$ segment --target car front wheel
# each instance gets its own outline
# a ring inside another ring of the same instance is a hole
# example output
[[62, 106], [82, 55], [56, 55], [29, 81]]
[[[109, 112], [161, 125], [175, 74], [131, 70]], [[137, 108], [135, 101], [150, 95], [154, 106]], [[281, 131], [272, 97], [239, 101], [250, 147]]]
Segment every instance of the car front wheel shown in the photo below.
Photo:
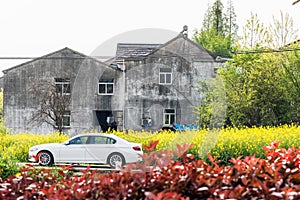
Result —
[[38, 161], [39, 165], [46, 166], [51, 166], [53, 163], [54, 162], [53, 157], [51, 153], [46, 151], [43, 151], [39, 153], [38, 156]]
[[125, 159], [123, 155], [119, 153], [113, 153], [109, 155], [107, 160], [107, 164], [109, 164], [111, 168], [116, 168], [116, 166], [121, 166], [125, 165]]

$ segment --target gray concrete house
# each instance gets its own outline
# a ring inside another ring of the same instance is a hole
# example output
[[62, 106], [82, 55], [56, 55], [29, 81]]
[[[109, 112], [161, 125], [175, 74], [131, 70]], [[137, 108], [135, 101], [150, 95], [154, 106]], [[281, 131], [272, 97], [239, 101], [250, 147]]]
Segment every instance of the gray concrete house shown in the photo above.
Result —
[[4, 71], [4, 109], [5, 125], [15, 132], [51, 133], [54, 129], [45, 123], [41, 125], [36, 125], [31, 120], [33, 114], [41, 105], [30, 91], [33, 86], [46, 80], [55, 84], [63, 95], [70, 95], [71, 102], [64, 117], [64, 130], [73, 134], [90, 131], [104, 131], [113, 124], [119, 129], [150, 130], [157, 130], [170, 127], [176, 123], [187, 124], [195, 123], [197, 116], [194, 112], [195, 106], [199, 105], [203, 97], [198, 90], [199, 81], [203, 81], [208, 78], [214, 77], [214, 71], [220, 64], [213, 55], [192, 41], [187, 38], [186, 34], [181, 34], [164, 44], [132, 44], [122, 43], [118, 44], [115, 58], [111, 59], [104, 63], [70, 49], [66, 48], [60, 50], [11, 68]]

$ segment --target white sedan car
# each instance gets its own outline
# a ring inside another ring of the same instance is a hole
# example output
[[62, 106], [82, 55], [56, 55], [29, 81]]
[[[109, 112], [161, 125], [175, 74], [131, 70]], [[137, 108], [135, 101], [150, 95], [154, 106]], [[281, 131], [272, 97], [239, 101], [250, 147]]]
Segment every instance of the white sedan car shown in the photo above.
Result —
[[94, 163], [99, 164], [108, 164], [114, 168], [119, 165], [123, 165], [134, 162], [141, 161], [141, 156], [143, 153], [142, 149], [142, 145], [137, 143], [132, 143], [125, 140], [112, 134], [103, 134], [96, 133], [92, 134], [83, 134], [77, 135], [73, 137], [65, 142], [61, 143], [55, 143], [43, 144], [34, 146], [29, 149], [29, 161], [34, 162], [38, 162], [40, 165], [47, 166], [51, 165], [55, 163], [86, 163], [90, 164]]

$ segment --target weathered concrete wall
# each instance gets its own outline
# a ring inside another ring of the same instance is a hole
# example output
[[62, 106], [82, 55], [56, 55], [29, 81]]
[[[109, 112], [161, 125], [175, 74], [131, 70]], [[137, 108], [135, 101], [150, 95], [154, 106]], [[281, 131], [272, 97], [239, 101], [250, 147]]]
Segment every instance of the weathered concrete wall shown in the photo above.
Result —
[[65, 57], [80, 57], [67, 49], [61, 50], [63, 51], [56, 52], [32, 61], [20, 65], [5, 71], [4, 74], [4, 109], [5, 125], [13, 132], [31, 132], [48, 133], [53, 131], [52, 127], [45, 125], [40, 126], [34, 123], [30, 120], [33, 112], [40, 104], [36, 99], [33, 93], [30, 92], [33, 86], [43, 80], [54, 81], [54, 78], [63, 78], [67, 77], [70, 78], [71, 86], [73, 81], [78, 67], [82, 61], [81, 59], [69, 59], [65, 60], [60, 58]]
[[[54, 130], [46, 124], [39, 126], [29, 123], [32, 113], [40, 104], [29, 90], [33, 85], [42, 80], [52, 81], [56, 78], [70, 78], [71, 90], [71, 129], [65, 131], [70, 131], [71, 135], [77, 134], [82, 132], [101, 131], [98, 113], [111, 112], [118, 123], [118, 129], [142, 130], [142, 118], [151, 117], [152, 121], [152, 126], [144, 129], [149, 130], [157, 130], [163, 127], [164, 109], [176, 109], [176, 123], [194, 123], [197, 118], [194, 108], [198, 106], [203, 96], [198, 90], [199, 82], [214, 77], [214, 69], [220, 65], [208, 52], [191, 41], [183, 37], [179, 37], [172, 40], [159, 49], [144, 58], [125, 59], [125, 72], [111, 67], [67, 48], [15, 67], [5, 71], [4, 80], [4, 114], [6, 126], [12, 129], [12, 132], [24, 132], [49, 133]], [[114, 79], [114, 95], [98, 95], [98, 80], [104, 78]], [[172, 68], [172, 84], [168, 85], [159, 83], [159, 76], [160, 68]]]
[[[139, 130], [143, 129], [150, 130], [157, 130], [163, 127], [163, 114], [165, 109], [176, 109], [176, 123], [187, 124], [196, 122], [197, 116], [195, 113], [195, 109], [200, 103], [203, 97], [199, 92], [198, 86], [200, 81], [204, 81], [208, 78], [214, 77], [214, 70], [218, 65], [210, 54], [205, 50], [184, 38], [178, 38], [145, 58], [140, 60], [134, 59], [125, 61], [126, 69], [126, 85], [125, 92], [126, 96], [125, 103], [125, 128]], [[172, 85], [159, 84], [159, 76], [160, 68], [172, 68]], [[152, 118], [152, 127], [143, 128], [141, 125], [142, 118], [146, 116]]]
[[[94, 118], [93, 113], [94, 110], [123, 110], [123, 104], [118, 101], [122, 99], [123, 84], [122, 80], [118, 81], [118, 76], [123, 77], [121, 72], [114, 69], [104, 64], [66, 48], [35, 60], [10, 69], [5, 72], [4, 79], [4, 110], [5, 124], [13, 132], [22, 132], [49, 133], [54, 131], [52, 127], [46, 124], [40, 125], [31, 122], [31, 117], [33, 113], [40, 105], [30, 91], [33, 86], [43, 80], [54, 81], [55, 78], [70, 78], [71, 94], [72, 101], [70, 106], [71, 116], [71, 129], [65, 132], [71, 131], [71, 134], [76, 134], [85, 131], [97, 130], [98, 127], [93, 122]], [[111, 96], [98, 96], [98, 81], [101, 76], [107, 76], [116, 79], [115, 95]]]
[[[114, 69], [104, 64], [88, 59], [82, 63], [82, 66], [78, 72], [72, 93], [71, 126], [72, 127], [71, 132], [72, 135], [77, 134], [83, 132], [89, 132], [94, 131], [98, 132], [102, 130], [101, 129], [98, 123], [96, 118], [95, 111], [123, 111], [124, 103], [124, 93], [123, 72]], [[98, 95], [98, 81], [103, 78], [110, 78], [114, 79], [114, 95]], [[120, 127], [124, 124], [119, 123]]]

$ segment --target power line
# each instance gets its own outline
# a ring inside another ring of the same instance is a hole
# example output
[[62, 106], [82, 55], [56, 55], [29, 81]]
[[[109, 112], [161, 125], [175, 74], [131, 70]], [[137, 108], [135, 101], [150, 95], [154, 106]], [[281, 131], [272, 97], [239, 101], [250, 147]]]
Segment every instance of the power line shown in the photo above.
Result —
[[[176, 57], [179, 55], [163, 55], [155, 54], [152, 54], [148, 55], [143, 55], [125, 56], [127, 55], [122, 56], [122, 55], [117, 57], [115, 56], [91, 56], [81, 57], [69, 56], [49, 57], [42, 57], [44, 56], [38, 57], [31, 57], [13, 56], [0, 56], [0, 60], [24, 60], [43, 59], [91, 59], [103, 59], [122, 58], [126, 59], [131, 58], [141, 58], [170, 57]], [[272, 53], [285, 52], [296, 51], [300, 51], [300, 48], [288, 48], [286, 49], [275, 49], [259, 50], [239, 51], [232, 52], [232, 54], [248, 54], [267, 53]], [[200, 55], [196, 54], [188, 54], [183, 53], [185, 54], [179, 54], [182, 56], [194, 56], [196, 57]]]
[[106, 59], [113, 58], [113, 56], [95, 56], [79, 57], [68, 56], [52, 57], [19, 57], [13, 56], [9, 57], [11, 56], [1, 57], [0, 55], [0, 59], [5, 60], [18, 60], [18, 59], [22, 60], [26, 60], [41, 59], [86, 59], [90, 58], [101, 59]]
[[247, 51], [243, 51], [231, 52], [234, 54], [250, 54], [265, 53], [274, 53], [283, 52], [298, 51], [300, 50], [300, 48], [289, 48], [285, 49], [276, 49], [260, 50]]
[[191, 54], [192, 53], [177, 53], [179, 54], [167, 55], [153, 54], [145, 55], [147, 54], [139, 55], [130, 55], [112, 56], [88, 56], [84, 57], [72, 56], [62, 56], [42, 57], [44, 56], [38, 57], [18, 57], [14, 56], [8, 57], [10, 56], [2, 57], [0, 55], [0, 60], [24, 60], [43, 59], [50, 59], [48, 60], [57, 59], [114, 59], [112, 58], [119, 59], [130, 59], [149, 58], [169, 58], [181, 56], [194, 57], [199, 57], [199, 54], [195, 53]]

